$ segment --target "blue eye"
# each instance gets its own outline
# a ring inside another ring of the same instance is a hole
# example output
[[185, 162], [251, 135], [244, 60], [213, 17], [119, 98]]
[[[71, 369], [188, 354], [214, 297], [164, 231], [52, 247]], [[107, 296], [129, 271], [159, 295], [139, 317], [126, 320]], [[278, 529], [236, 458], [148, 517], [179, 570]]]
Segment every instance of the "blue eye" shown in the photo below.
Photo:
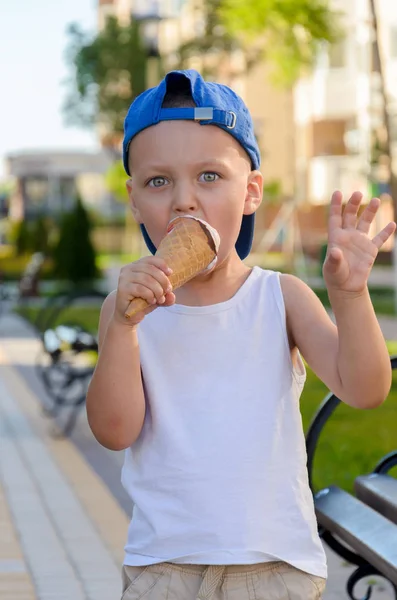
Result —
[[155, 177], [148, 181], [148, 186], [152, 187], [156, 187], [156, 188], [164, 186], [167, 180], [163, 177]]
[[203, 181], [209, 183], [217, 181], [219, 179], [219, 175], [217, 173], [213, 172], [204, 172], [200, 177]]

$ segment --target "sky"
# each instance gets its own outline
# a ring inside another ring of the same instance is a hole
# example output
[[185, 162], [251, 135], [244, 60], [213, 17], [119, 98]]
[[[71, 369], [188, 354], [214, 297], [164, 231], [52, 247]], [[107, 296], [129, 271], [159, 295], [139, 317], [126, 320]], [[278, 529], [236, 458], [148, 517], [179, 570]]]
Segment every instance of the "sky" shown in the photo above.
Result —
[[66, 27], [72, 22], [77, 22], [87, 31], [95, 32], [97, 20], [97, 0], [68, 0], [59, 2], [52, 0], [18, 0], [14, 2], [7, 0], [0, 0], [0, 179], [5, 176], [4, 158], [6, 154], [24, 150], [41, 149], [65, 149], [88, 150], [97, 148], [98, 144], [95, 132], [73, 127], [66, 127], [63, 120], [61, 107], [66, 94], [66, 86], [61, 83], [68, 77], [69, 71], [64, 56], [67, 43]]

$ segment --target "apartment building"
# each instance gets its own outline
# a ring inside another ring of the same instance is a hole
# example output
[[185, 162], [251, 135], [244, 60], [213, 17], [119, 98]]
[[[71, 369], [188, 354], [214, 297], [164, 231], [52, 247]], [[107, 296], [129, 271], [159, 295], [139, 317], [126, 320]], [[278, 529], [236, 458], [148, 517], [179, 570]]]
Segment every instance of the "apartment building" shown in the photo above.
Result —
[[[329, 202], [329, 196], [333, 189], [340, 189], [348, 193], [359, 188], [367, 197], [373, 192], [377, 194], [387, 191], [385, 184], [387, 174], [381, 166], [373, 166], [371, 160], [374, 132], [382, 123], [382, 99], [380, 94], [379, 77], [373, 68], [373, 45], [374, 33], [370, 10], [369, 0], [332, 0], [332, 6], [343, 13], [344, 37], [333, 48], [324, 48], [320, 55], [315, 69], [311, 76], [300, 80], [295, 88], [294, 101], [296, 129], [296, 190], [298, 199], [302, 202], [308, 200], [313, 204], [324, 204]], [[393, 0], [377, 0], [381, 45], [386, 67], [385, 73], [390, 109], [397, 108], [397, 3]], [[395, 129], [394, 146], [397, 140], [397, 129]]]
[[[318, 247], [326, 238], [327, 209], [332, 191], [340, 188], [346, 195], [355, 190], [361, 190], [367, 198], [373, 193], [381, 195], [386, 192], [385, 173], [380, 166], [374, 167], [371, 163], [373, 132], [381, 123], [382, 102], [379, 90], [379, 79], [373, 68], [373, 29], [370, 11], [369, 0], [331, 0], [331, 7], [341, 12], [345, 36], [332, 47], [324, 47], [311, 74], [298, 81], [293, 91], [280, 89], [272, 85], [266, 64], [260, 64], [247, 73], [244, 56], [236, 51], [217, 64], [216, 79], [233, 87], [244, 99], [252, 114], [262, 154], [262, 170], [266, 183], [277, 182], [284, 198], [294, 198], [298, 205], [299, 220], [303, 237]], [[200, 0], [99, 0], [99, 27], [102, 25], [107, 14], [116, 14], [121, 21], [127, 22], [131, 17], [143, 19], [146, 43], [154, 56], [157, 51], [167, 57], [169, 69], [174, 67], [175, 51], [183, 42], [201, 34], [204, 25]], [[386, 61], [386, 77], [391, 108], [397, 107], [397, 3], [393, 0], [377, 0], [383, 53]], [[278, 208], [268, 207], [257, 216], [259, 229], [267, 229], [277, 213]], [[375, 229], [381, 228], [392, 216], [391, 201], [385, 196]], [[201, 70], [210, 57], [198, 56], [191, 60], [191, 67]], [[156, 66], [148, 71], [148, 85], [157, 84]]]
[[[243, 97], [249, 108], [253, 117], [258, 138], [262, 153], [262, 169], [267, 183], [278, 182], [284, 196], [291, 196], [294, 191], [295, 167], [293, 94], [289, 91], [275, 88], [270, 82], [267, 70], [264, 65], [259, 65], [247, 74], [244, 57], [241, 52], [235, 52], [217, 64], [216, 80], [231, 86]], [[102, 27], [107, 14], [115, 14], [123, 22], [132, 17], [142, 19], [144, 26], [144, 35], [149, 48], [154, 55], [156, 46], [163, 57], [167, 57], [167, 68], [175, 68], [175, 50], [184, 42], [201, 34], [204, 26], [200, 0], [99, 0], [98, 23]], [[198, 56], [191, 60], [191, 67], [201, 70], [205, 61], [212, 57]], [[157, 84], [155, 63], [152, 70], [149, 66], [148, 85]]]

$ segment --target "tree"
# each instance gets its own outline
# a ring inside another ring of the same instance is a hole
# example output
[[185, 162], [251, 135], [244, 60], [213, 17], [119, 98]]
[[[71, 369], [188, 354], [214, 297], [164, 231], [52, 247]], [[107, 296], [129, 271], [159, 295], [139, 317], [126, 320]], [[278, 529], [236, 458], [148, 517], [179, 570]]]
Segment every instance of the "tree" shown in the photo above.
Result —
[[73, 74], [69, 80], [69, 91], [64, 106], [64, 113], [68, 124], [84, 126], [102, 125], [109, 134], [109, 145], [114, 146], [113, 134], [117, 140], [122, 135], [124, 119], [132, 99], [146, 89], [146, 79], [148, 54], [141, 38], [139, 22], [133, 20], [127, 25], [121, 25], [116, 17], [110, 16], [106, 21], [104, 28], [93, 39], [76, 24], [69, 26], [69, 43], [67, 51], [67, 59]]
[[28, 222], [24, 219], [13, 223], [11, 233], [11, 239], [15, 244], [16, 253], [19, 257], [29, 252], [32, 252], [32, 240], [31, 229]]
[[122, 160], [117, 160], [111, 165], [106, 174], [106, 187], [114, 196], [117, 200], [126, 204], [125, 223], [125, 238], [124, 247], [130, 252], [135, 253], [137, 245], [136, 239], [140, 239], [138, 224], [132, 216], [132, 212], [129, 205], [129, 197], [126, 185], [126, 174]]
[[[202, 24], [202, 30], [197, 36], [187, 41], [180, 46], [177, 51], [178, 59], [178, 66], [181, 68], [187, 68], [191, 58], [200, 54], [203, 60], [202, 75], [206, 77], [213, 75], [216, 68], [223, 59], [240, 46], [235, 36], [227, 32], [222, 22], [220, 11], [221, 0], [205, 0], [200, 7], [200, 21]], [[214, 61], [215, 55], [218, 60]]]
[[10, 232], [10, 239], [15, 246], [16, 252], [18, 256], [28, 253], [40, 252], [47, 256], [51, 256], [52, 252], [52, 233], [54, 229], [54, 223], [52, 219], [42, 213], [36, 217], [32, 222], [25, 219], [11, 223]]
[[[394, 170], [393, 158], [392, 131], [392, 118], [389, 109], [389, 105], [385, 73], [385, 67], [383, 54], [381, 48], [379, 27], [378, 26], [378, 17], [375, 0], [370, 0], [369, 4], [371, 13], [374, 36], [373, 37], [373, 70], [378, 74], [380, 85], [380, 90], [382, 101], [383, 139], [377, 138], [375, 143], [378, 147], [378, 153], [379, 157], [385, 157], [388, 170], [388, 183], [393, 205], [394, 219], [397, 219], [397, 175]], [[397, 313], [397, 243], [395, 239], [393, 251], [394, 275], [394, 306]]]
[[95, 252], [90, 236], [91, 230], [91, 224], [86, 210], [80, 198], [78, 196], [73, 210], [64, 214], [61, 221], [58, 244], [54, 250], [54, 274], [62, 279], [67, 279], [75, 284], [95, 279], [98, 275]]
[[[211, 64], [211, 58], [218, 56], [218, 62], [223, 60], [224, 55], [239, 49], [243, 51], [246, 63], [244, 68], [251, 68], [261, 60], [265, 60], [272, 68], [274, 78], [284, 84], [291, 85], [304, 69], [312, 66], [321, 45], [335, 42], [340, 35], [338, 24], [338, 13], [330, 10], [328, 0], [204, 0], [204, 29], [201, 35], [183, 45], [179, 50], [181, 66], [185, 66], [189, 58], [198, 52], [208, 55], [205, 64]], [[217, 61], [212, 60], [217, 68]]]
[[107, 188], [113, 195], [117, 200], [124, 203], [128, 203], [128, 194], [126, 184], [126, 174], [122, 160], [117, 160], [110, 166], [106, 174], [105, 182]]
[[[233, 50], [242, 50], [244, 55], [243, 69], [250, 68], [263, 59], [272, 65], [275, 76], [284, 83], [292, 83], [303, 67], [309, 67], [313, 62], [320, 43], [335, 41], [337, 36], [336, 13], [330, 11], [327, 0], [201, 0], [200, 5], [200, 19], [203, 24], [203, 29], [198, 36], [181, 45], [177, 53], [178, 67], [185, 68], [191, 57], [200, 54], [203, 59], [203, 76], [217, 75], [223, 62], [228, 62]], [[100, 125], [107, 135], [103, 141], [111, 147], [117, 147], [122, 135], [124, 119], [132, 99], [145, 90], [150, 54], [142, 39], [140, 22], [135, 20], [126, 25], [120, 24], [115, 16], [109, 16], [104, 27], [94, 38], [86, 33], [76, 24], [70, 25], [67, 58], [72, 74], [68, 82], [69, 88], [64, 107], [64, 113], [68, 124], [87, 126]], [[158, 60], [159, 75], [162, 75], [162, 61]]]

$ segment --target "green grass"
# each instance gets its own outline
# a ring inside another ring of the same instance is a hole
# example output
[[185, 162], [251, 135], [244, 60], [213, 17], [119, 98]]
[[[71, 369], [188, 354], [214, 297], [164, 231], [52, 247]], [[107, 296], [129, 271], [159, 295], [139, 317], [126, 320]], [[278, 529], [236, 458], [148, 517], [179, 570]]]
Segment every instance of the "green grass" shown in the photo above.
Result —
[[[344, 489], [352, 492], [354, 480], [358, 475], [371, 472], [379, 460], [386, 454], [397, 449], [397, 369], [393, 374], [393, 385], [388, 398], [383, 405], [374, 410], [362, 410], [354, 409], [344, 404], [339, 405], [323, 429], [316, 452], [313, 470], [313, 479], [315, 488], [320, 489], [331, 484], [338, 485]], [[307, 366], [307, 380], [301, 399], [301, 408], [303, 423], [305, 431], [322, 401], [329, 392], [326, 387]], [[388, 347], [391, 354], [397, 353], [397, 342], [388, 342]]]
[[[380, 315], [395, 315], [394, 300], [394, 293], [392, 287], [375, 287], [369, 289], [372, 302], [376, 313]], [[331, 307], [326, 289], [315, 288], [313, 290], [320, 299], [324, 306]]]
[[126, 264], [136, 261], [140, 258], [140, 254], [108, 254], [102, 253], [97, 256], [96, 261], [97, 267], [102, 270], [109, 268], [112, 264], [117, 263], [125, 265]]
[[[16, 256], [14, 248], [10, 246], [0, 246], [0, 271], [3, 275], [4, 279], [8, 281], [19, 281], [22, 275], [31, 259], [31, 254], [25, 254], [21, 256]], [[136, 261], [141, 257], [137, 254], [119, 254], [99, 253], [96, 258], [96, 264], [99, 270], [103, 271], [111, 266], [115, 263], [126, 264]], [[53, 264], [51, 259], [46, 259], [41, 271], [41, 280], [52, 278]]]
[[[0, 271], [4, 281], [19, 281], [31, 259], [31, 254], [26, 254], [17, 257], [14, 253], [11, 253], [9, 247], [8, 247], [0, 252]], [[53, 265], [52, 260], [47, 258], [41, 268], [41, 279], [46, 279], [50, 277], [53, 269]]]
[[[68, 324], [78, 325], [90, 332], [96, 335], [98, 327], [100, 308], [96, 302], [94, 306], [79, 306], [67, 308], [61, 312], [58, 318], [53, 325]], [[31, 323], [35, 324], [39, 312], [39, 308], [31, 306], [20, 306], [15, 311]]]
[[[343, 404], [338, 407], [326, 425], [320, 438], [314, 464], [314, 486], [318, 489], [334, 484], [352, 492], [354, 480], [358, 475], [370, 472], [381, 458], [386, 454], [397, 449], [397, 369], [393, 375], [393, 384], [391, 392], [385, 403], [377, 409], [368, 411], [355, 409]], [[314, 415], [328, 392], [327, 388], [307, 366], [307, 379], [301, 400], [301, 408], [303, 424], [306, 431]], [[62, 312], [58, 323], [77, 323], [96, 335], [98, 325], [99, 305], [89, 307], [72, 307]], [[35, 321], [38, 309], [31, 307], [21, 307], [18, 312], [30, 321]], [[397, 354], [397, 341], [388, 341], [389, 354]]]

